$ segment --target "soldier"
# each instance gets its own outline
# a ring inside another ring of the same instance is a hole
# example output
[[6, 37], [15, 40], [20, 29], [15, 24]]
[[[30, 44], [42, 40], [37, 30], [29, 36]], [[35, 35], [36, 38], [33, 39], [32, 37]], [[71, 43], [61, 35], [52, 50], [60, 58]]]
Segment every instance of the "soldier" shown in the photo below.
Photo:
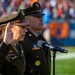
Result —
[[24, 52], [26, 59], [26, 67], [25, 74], [23, 75], [50, 75], [50, 58], [51, 60], [50, 54], [50, 50], [48, 50], [41, 48], [37, 46], [37, 41], [40, 40], [44, 40], [45, 42], [45, 40], [41, 34], [40, 33], [41, 28], [42, 30], [43, 25], [42, 20], [42, 16], [45, 14], [42, 14], [41, 9], [41, 7], [39, 3], [38, 2], [34, 2], [32, 6], [26, 9], [23, 9], [22, 12], [27, 13], [25, 14], [29, 16], [26, 16], [26, 22], [27, 20], [30, 24], [29, 28], [28, 26], [27, 28], [28, 28], [25, 39], [23, 39], [25, 40], [21, 42], [22, 45], [24, 49], [25, 54]]
[[24, 38], [27, 31], [26, 26], [28, 26], [28, 25], [25, 21], [25, 19], [21, 12], [20, 11], [16, 14], [10, 14], [4, 17], [0, 18], [0, 38], [1, 40], [0, 41], [2, 41], [0, 45], [0, 74], [3, 75], [24, 75], [25, 68], [26, 62], [25, 61], [24, 52], [22, 47], [21, 44], [18, 43], [18, 41], [22, 41]]

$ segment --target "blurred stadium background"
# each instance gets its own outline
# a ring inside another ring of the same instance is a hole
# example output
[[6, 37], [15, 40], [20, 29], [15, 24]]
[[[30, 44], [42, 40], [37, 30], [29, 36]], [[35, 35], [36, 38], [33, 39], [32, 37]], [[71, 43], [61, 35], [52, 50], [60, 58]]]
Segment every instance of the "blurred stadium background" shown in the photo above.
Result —
[[42, 17], [43, 21], [43, 31], [45, 31], [44, 34], [44, 36], [48, 42], [49, 43], [65, 48], [67, 51], [68, 49], [68, 53], [66, 54], [62, 54], [64, 53], [57, 52], [56, 56], [55, 69], [56, 74], [54, 75], [75, 75], [75, 59], [74, 61], [75, 57], [75, 0], [0, 0], [0, 17], [2, 17], [10, 13], [18, 13], [16, 12], [20, 9], [23, 9], [29, 7], [32, 3], [38, 1], [41, 5], [43, 14], [44, 12], [45, 14], [46, 15]]
[[[55, 65], [55, 75], [75, 75], [75, 68], [74, 63], [75, 65], [75, 59], [74, 61], [75, 57], [75, 47], [62, 47], [68, 50], [68, 53], [66, 54], [61, 53], [57, 52], [55, 62], [56, 60]], [[52, 69], [51, 73], [52, 71], [51, 75], [53, 75], [53, 61], [52, 62], [52, 66], [51, 71]], [[53, 58], [51, 59], [53, 60]]]

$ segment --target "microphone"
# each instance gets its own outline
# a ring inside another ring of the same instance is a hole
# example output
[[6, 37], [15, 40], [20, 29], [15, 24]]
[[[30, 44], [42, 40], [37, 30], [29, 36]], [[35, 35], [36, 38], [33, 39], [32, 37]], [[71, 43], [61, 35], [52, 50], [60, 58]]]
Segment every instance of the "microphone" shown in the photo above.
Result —
[[64, 49], [57, 46], [52, 46], [54, 45], [49, 44], [42, 40], [40, 40], [37, 42], [37, 46], [42, 47], [40, 48], [46, 47], [55, 52], [58, 51], [64, 53], [68, 53], [68, 51]]

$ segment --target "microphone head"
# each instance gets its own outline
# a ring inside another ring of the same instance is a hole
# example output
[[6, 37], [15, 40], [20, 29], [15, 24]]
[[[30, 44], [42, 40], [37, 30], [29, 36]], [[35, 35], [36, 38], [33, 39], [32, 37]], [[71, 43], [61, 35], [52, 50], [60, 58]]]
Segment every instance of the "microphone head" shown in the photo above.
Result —
[[44, 41], [42, 40], [38, 40], [37, 45], [37, 46], [42, 48], [45, 47], [51, 48], [49, 49], [55, 52], [58, 51], [64, 53], [68, 53], [68, 51], [64, 49], [57, 46], [55, 46], [48, 44]]
[[58, 51], [64, 53], [68, 53], [68, 51], [63, 48], [56, 46], [52, 46], [55, 48], [50, 48], [54, 51]]
[[37, 43], [37, 47], [38, 46], [42, 48], [43, 43], [45, 43], [45, 41], [41, 40], [40, 39]]
[[66, 51], [65, 49], [64, 53], [68, 53], [67, 49]]

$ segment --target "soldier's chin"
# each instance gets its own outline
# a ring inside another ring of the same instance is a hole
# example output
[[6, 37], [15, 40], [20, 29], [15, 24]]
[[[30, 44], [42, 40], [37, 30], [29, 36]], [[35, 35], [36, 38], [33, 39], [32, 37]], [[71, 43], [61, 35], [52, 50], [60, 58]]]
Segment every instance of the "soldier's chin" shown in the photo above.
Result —
[[24, 39], [25, 38], [21, 38], [20, 41], [23, 41]]

